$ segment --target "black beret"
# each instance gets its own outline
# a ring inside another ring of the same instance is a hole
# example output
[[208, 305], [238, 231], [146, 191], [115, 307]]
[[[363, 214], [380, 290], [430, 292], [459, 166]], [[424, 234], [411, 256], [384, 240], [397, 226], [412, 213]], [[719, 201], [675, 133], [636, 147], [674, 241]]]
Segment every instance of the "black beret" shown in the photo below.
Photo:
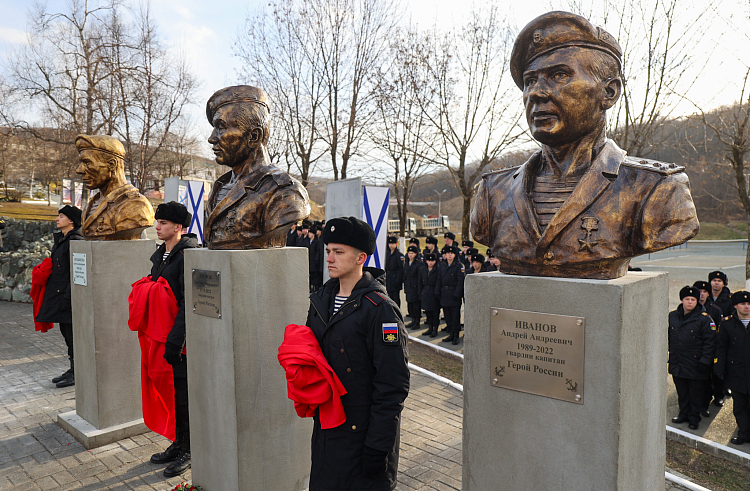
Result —
[[484, 263], [485, 261], [485, 259], [483, 255], [479, 254], [474, 254], [473, 256], [472, 254], [471, 261], [473, 262], [477, 262]]
[[473, 241], [469, 240], [466, 240], [462, 241], [462, 246], [464, 246], [473, 247], [474, 245]]
[[437, 255], [434, 253], [428, 253], [424, 255], [424, 260], [427, 261], [436, 261], [437, 259]]
[[414, 246], [409, 246], [407, 249], [407, 253], [409, 252], [413, 252], [419, 254], [420, 252], [418, 247]]
[[206, 106], [206, 113], [208, 121], [213, 125], [213, 119], [215, 111], [219, 108], [225, 105], [238, 103], [253, 104], [263, 107], [270, 112], [267, 94], [262, 89], [246, 85], [240, 86], [232, 86], [221, 89], [215, 92], [208, 100]]
[[688, 286], [684, 286], [680, 291], [680, 300], [681, 300], [688, 296], [691, 296], [699, 300], [700, 298], [700, 293], [698, 289], [694, 287]]
[[376, 248], [376, 235], [372, 228], [365, 222], [354, 217], [342, 218], [328, 219], [322, 234], [322, 239], [325, 244], [335, 243], [348, 245], [364, 252], [368, 255], [372, 255]]
[[434, 236], [429, 236], [425, 239], [426, 243], [426, 244], [430, 244], [437, 245], [438, 241]]
[[388, 236], [387, 239], [387, 243], [389, 244], [393, 243], [397, 243], [398, 241], [397, 237], [393, 236]]
[[411, 244], [416, 244], [418, 247], [420, 244], [420, 240], [417, 238], [411, 238], [409, 242]]
[[455, 234], [451, 232], [447, 232], [444, 234], [444, 238], [450, 238], [451, 240], [455, 240]]
[[78, 208], [74, 206], [69, 205], [65, 205], [65, 206], [59, 209], [59, 213], [64, 215], [73, 222], [75, 227], [79, 227], [81, 225], [82, 211]]
[[741, 289], [740, 291], [737, 291], [731, 295], [731, 300], [733, 305], [737, 305], [739, 303], [750, 302], [750, 293]]
[[177, 224], [181, 224], [185, 228], [189, 228], [192, 216], [184, 205], [174, 201], [163, 203], [158, 206], [155, 215], [155, 220], [167, 220]]
[[711, 288], [708, 282], [704, 281], [696, 281], [692, 286], [700, 290], [704, 290], [710, 292]]
[[454, 245], [445, 245], [442, 249], [442, 253], [444, 254], [449, 253], [459, 254], [459, 248]]
[[726, 274], [721, 271], [714, 271], [708, 274], [708, 282], [711, 282], [711, 280], [716, 278], [721, 279], [724, 283], [726, 286], [728, 283], [728, 279]]
[[557, 49], [573, 46], [598, 50], [610, 55], [621, 66], [622, 50], [614, 37], [602, 28], [595, 26], [583, 17], [569, 12], [559, 11], [550, 11], [536, 18], [523, 28], [516, 39], [511, 55], [510, 66], [511, 74], [517, 86], [523, 90], [523, 73], [531, 62], [535, 59]]

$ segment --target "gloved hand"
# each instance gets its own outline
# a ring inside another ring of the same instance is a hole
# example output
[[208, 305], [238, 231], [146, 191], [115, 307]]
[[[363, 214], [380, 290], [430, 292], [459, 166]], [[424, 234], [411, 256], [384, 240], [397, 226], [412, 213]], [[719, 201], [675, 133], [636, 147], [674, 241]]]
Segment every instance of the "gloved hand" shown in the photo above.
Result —
[[174, 365], [178, 364], [182, 360], [182, 356], [181, 352], [183, 348], [168, 341], [165, 344], [165, 349], [164, 358], [170, 365]]
[[369, 479], [374, 479], [386, 473], [388, 464], [387, 460], [388, 452], [378, 450], [365, 446], [363, 453], [363, 476]]

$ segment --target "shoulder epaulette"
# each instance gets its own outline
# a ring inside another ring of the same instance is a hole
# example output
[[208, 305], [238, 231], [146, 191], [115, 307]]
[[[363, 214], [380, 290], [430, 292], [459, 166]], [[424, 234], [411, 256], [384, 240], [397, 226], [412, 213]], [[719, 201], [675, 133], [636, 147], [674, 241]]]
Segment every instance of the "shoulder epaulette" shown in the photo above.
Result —
[[272, 176], [274, 180], [278, 186], [283, 187], [292, 184], [292, 178], [286, 173], [273, 173]]
[[734, 316], [730, 314], [730, 315], [723, 318], [724, 321], [729, 320]]
[[378, 305], [385, 301], [385, 297], [384, 297], [379, 293], [375, 291], [371, 292], [369, 292], [363, 295], [364, 297], [365, 298], [375, 305]]
[[508, 168], [500, 169], [494, 171], [488, 172], [482, 175], [482, 178], [485, 179], [491, 176], [504, 173], [513, 172], [517, 171], [521, 166], [521, 165], [512, 167]]
[[706, 312], [702, 312], [702, 315], [707, 316], [709, 316]]
[[669, 175], [686, 171], [685, 167], [674, 163], [667, 163], [649, 159], [626, 156], [622, 163], [622, 165], [650, 171], [663, 175]]

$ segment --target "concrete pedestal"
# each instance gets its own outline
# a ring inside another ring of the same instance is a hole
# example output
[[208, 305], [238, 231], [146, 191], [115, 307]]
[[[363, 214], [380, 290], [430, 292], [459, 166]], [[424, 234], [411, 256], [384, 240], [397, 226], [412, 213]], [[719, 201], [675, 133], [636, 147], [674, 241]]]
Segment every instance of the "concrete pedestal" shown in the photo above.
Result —
[[[668, 282], [666, 273], [630, 273], [616, 280], [583, 280], [517, 276], [490, 273], [468, 276], [466, 282], [463, 454], [463, 490], [468, 491], [499, 489], [506, 491], [610, 490], [627, 491], [660, 491], [664, 489], [667, 337]], [[490, 374], [490, 339], [491, 307], [585, 317], [584, 398], [583, 405], [492, 386]]]
[[[187, 347], [192, 466], [192, 483], [214, 491], [272, 490], [299, 491], [306, 489], [309, 481], [312, 420], [299, 418], [287, 393], [285, 374], [277, 359], [278, 349], [283, 340], [285, 326], [291, 323], [304, 324], [309, 306], [308, 279], [308, 252], [303, 248], [275, 248], [273, 249], [224, 251], [195, 249], [185, 250]], [[193, 312], [192, 269], [220, 272], [221, 318], [198, 315]]]
[[88, 449], [104, 445], [148, 431], [143, 421], [140, 382], [140, 350], [137, 334], [128, 329], [128, 295], [134, 282], [150, 273], [151, 267], [150, 257], [155, 250], [155, 242], [151, 240], [127, 241], [71, 241], [71, 254], [81, 253], [86, 255], [86, 286], [71, 283], [76, 386], [76, 410], [58, 415], [58, 423]]

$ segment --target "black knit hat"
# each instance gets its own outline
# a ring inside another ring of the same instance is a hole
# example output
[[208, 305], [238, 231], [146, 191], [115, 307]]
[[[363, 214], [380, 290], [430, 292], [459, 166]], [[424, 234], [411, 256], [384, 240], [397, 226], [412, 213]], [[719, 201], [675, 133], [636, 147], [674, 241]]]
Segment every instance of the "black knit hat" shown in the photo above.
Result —
[[699, 300], [700, 298], [700, 293], [698, 289], [694, 287], [688, 286], [684, 286], [680, 291], [680, 300], [684, 300], [683, 299], [688, 296], [691, 296]]
[[733, 305], [737, 305], [739, 303], [750, 302], [750, 293], [743, 290], [734, 292], [731, 296], [731, 300]]
[[417, 254], [421, 253], [420, 252], [418, 247], [412, 245], [407, 248], [407, 253], [409, 252], [413, 252]]
[[69, 205], [65, 205], [65, 206], [59, 209], [59, 212], [67, 217], [73, 222], [75, 227], [79, 227], [81, 225], [82, 211], [78, 208], [74, 206]]
[[426, 244], [430, 244], [437, 245], [438, 241], [436, 237], [432, 236], [429, 236], [425, 239], [426, 243]]
[[462, 242], [462, 246], [473, 247], [474, 247], [474, 242], [470, 240], [463, 240]]
[[167, 220], [176, 224], [180, 224], [185, 228], [189, 227], [192, 219], [192, 215], [183, 204], [171, 200], [170, 202], [161, 204], [157, 207], [155, 215], [155, 220]]
[[728, 279], [726, 274], [721, 271], [714, 271], [710, 273], [709, 272], [708, 279], [709, 284], [713, 278], [714, 279], [717, 278], [723, 280], [725, 287], [728, 283]]
[[389, 244], [394, 243], [398, 243], [398, 241], [397, 237], [388, 235], [390, 236], [387, 236], [387, 243]]
[[693, 285], [693, 287], [698, 288], [696, 289], [703, 290], [708, 292], [712, 291], [709, 283], [705, 281], [696, 281]]
[[455, 240], [455, 234], [451, 232], [447, 232], [444, 234], [444, 238], [448, 238], [452, 240]]
[[485, 261], [485, 259], [483, 255], [479, 254], [474, 254], [473, 256], [472, 254], [471, 261], [473, 262], [477, 262], [484, 263]]
[[428, 253], [424, 255], [424, 260], [427, 261], [436, 261], [437, 259], [437, 255], [434, 253]]
[[335, 243], [348, 245], [364, 252], [368, 255], [372, 255], [376, 248], [376, 235], [372, 228], [365, 222], [354, 217], [342, 218], [328, 219], [322, 234], [322, 239], [325, 244]]

